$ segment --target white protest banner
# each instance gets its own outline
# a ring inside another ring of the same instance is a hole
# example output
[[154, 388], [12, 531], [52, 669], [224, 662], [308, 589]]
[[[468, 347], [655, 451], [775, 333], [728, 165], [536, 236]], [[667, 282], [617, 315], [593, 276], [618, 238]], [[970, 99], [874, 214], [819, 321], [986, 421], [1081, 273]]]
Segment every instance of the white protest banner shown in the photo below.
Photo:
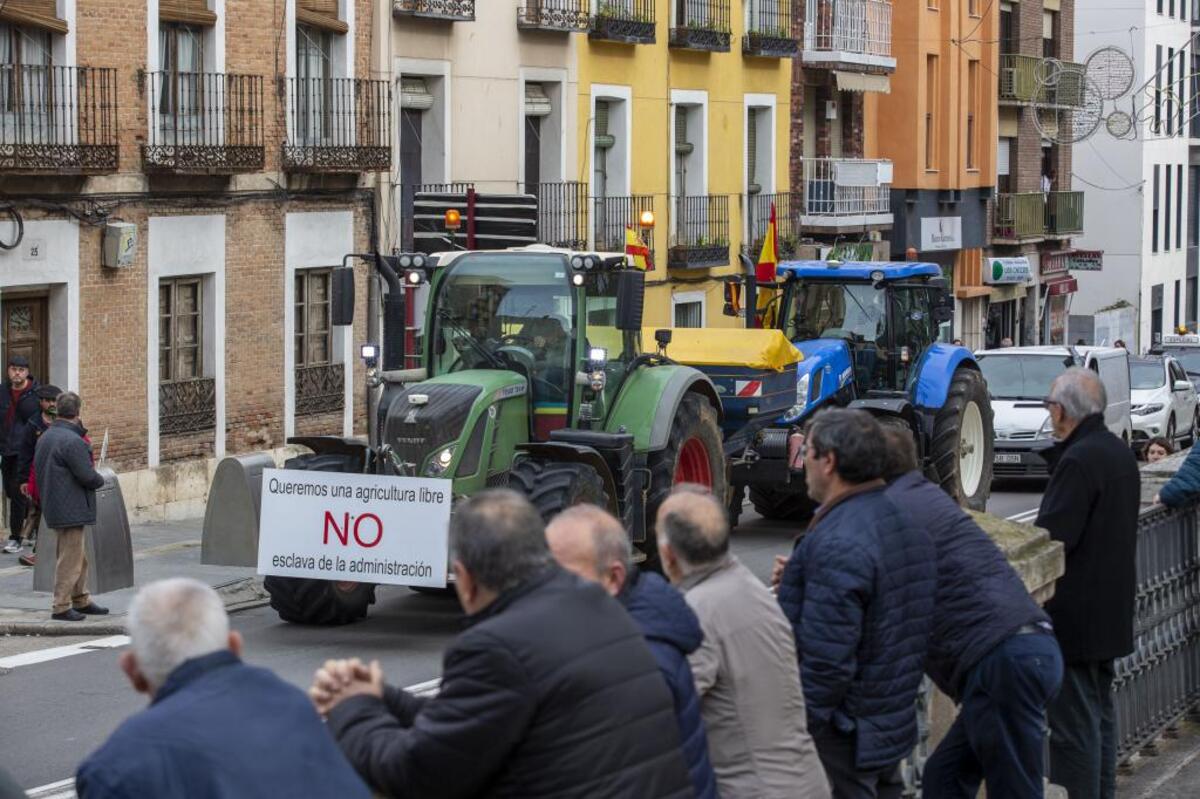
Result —
[[257, 570], [259, 574], [331, 580], [439, 587], [446, 586], [451, 480], [271, 469], [263, 471]]

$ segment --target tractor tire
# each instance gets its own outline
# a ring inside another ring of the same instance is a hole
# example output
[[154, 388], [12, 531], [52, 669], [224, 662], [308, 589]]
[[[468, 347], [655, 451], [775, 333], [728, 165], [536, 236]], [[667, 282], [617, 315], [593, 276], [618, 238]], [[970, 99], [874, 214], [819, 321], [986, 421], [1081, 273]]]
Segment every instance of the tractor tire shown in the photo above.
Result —
[[[365, 617], [371, 604], [375, 603], [375, 583], [338, 582], [306, 578], [269, 576], [264, 579], [264, 588], [270, 596], [270, 604], [284, 621], [297, 624], [320, 626], [344, 625]], [[334, 454], [307, 454], [288, 459], [284, 464], [284, 469], [306, 471], [349, 472], [351, 457]]]
[[935, 417], [933, 437], [929, 452], [942, 488], [963, 506], [972, 510], [983, 511], [990, 493], [993, 465], [993, 414], [984, 377], [975, 370], [963, 368], [955, 372], [944, 404]]
[[724, 507], [729, 501], [729, 472], [724, 453], [717, 413], [706, 399], [695, 393], [688, 393], [683, 397], [670, 431], [666, 447], [650, 454], [647, 463], [650, 473], [646, 509], [646, 539], [643, 545], [645, 558], [643, 568], [659, 572], [661, 568], [657, 545], [655, 526], [658, 509], [678, 483], [705, 484]]
[[760, 486], [750, 486], [749, 495], [756, 512], [765, 519], [779, 521], [792, 521], [803, 522], [811, 518], [818, 504], [808, 496], [807, 491], [793, 492], [783, 492]]
[[560, 462], [548, 462], [526, 459], [515, 464], [509, 473], [509, 487], [525, 495], [536, 508], [547, 523], [556, 515], [567, 508], [578, 504], [593, 504], [607, 509], [609, 502], [602, 478], [594, 468], [585, 464]]

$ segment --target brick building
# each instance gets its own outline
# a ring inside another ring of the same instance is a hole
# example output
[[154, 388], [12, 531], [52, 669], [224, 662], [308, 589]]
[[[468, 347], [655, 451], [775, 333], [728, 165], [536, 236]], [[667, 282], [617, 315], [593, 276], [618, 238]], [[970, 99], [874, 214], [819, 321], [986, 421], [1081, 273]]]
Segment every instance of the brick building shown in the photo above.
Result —
[[[181, 516], [199, 513], [214, 459], [228, 453], [279, 448], [291, 434], [350, 434], [363, 419], [353, 348], [366, 334], [364, 313], [353, 332], [329, 326], [329, 271], [345, 254], [374, 248], [374, 173], [391, 163], [390, 91], [387, 82], [367, 79], [372, 47], [370, 0], [8, 0], [0, 10], [0, 186], [10, 220], [0, 221], [0, 350], [28, 354], [38, 378], [82, 393], [86, 423], [96, 441], [108, 436], [107, 462], [121, 473], [126, 502], [140, 516]], [[366, 267], [357, 266], [360, 297], [366, 295]]]

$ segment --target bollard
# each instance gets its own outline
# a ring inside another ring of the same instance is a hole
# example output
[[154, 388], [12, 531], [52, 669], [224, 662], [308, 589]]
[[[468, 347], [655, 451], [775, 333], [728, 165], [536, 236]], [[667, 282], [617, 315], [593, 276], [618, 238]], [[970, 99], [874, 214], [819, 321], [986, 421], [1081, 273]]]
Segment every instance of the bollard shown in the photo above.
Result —
[[201, 562], [206, 565], [257, 566], [258, 532], [261, 501], [262, 474], [264, 469], [275, 468], [275, 463], [271, 456], [263, 453], [225, 457], [216, 469], [206, 505], [202, 536]]
[[[117, 474], [109, 468], [101, 466], [96, 470], [104, 479], [104, 486], [96, 491], [97, 523], [85, 528], [85, 544], [88, 562], [88, 590], [96, 595], [134, 586], [133, 560], [130, 527]], [[52, 592], [54, 587], [55, 557], [57, 550], [57, 532], [47, 527], [43, 515], [38, 538], [38, 555], [33, 576], [33, 591]]]

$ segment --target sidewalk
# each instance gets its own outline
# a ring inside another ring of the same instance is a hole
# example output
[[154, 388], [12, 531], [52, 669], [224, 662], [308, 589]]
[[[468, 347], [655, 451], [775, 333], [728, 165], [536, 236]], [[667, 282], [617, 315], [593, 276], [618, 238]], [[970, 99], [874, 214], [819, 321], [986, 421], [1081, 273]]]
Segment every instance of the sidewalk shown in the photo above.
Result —
[[16, 555], [0, 555], [0, 635], [111, 635], [124, 633], [124, 617], [138, 587], [159, 579], [178, 576], [193, 577], [217, 588], [230, 610], [266, 603], [266, 595], [252, 567], [202, 566], [200, 562], [202, 518], [176, 522], [161, 522], [132, 525], [131, 532], [134, 554], [134, 587], [96, 596], [98, 602], [110, 609], [111, 615], [91, 618], [82, 622], [61, 622], [50, 619], [51, 593], [32, 591], [33, 569], [18, 564]]

